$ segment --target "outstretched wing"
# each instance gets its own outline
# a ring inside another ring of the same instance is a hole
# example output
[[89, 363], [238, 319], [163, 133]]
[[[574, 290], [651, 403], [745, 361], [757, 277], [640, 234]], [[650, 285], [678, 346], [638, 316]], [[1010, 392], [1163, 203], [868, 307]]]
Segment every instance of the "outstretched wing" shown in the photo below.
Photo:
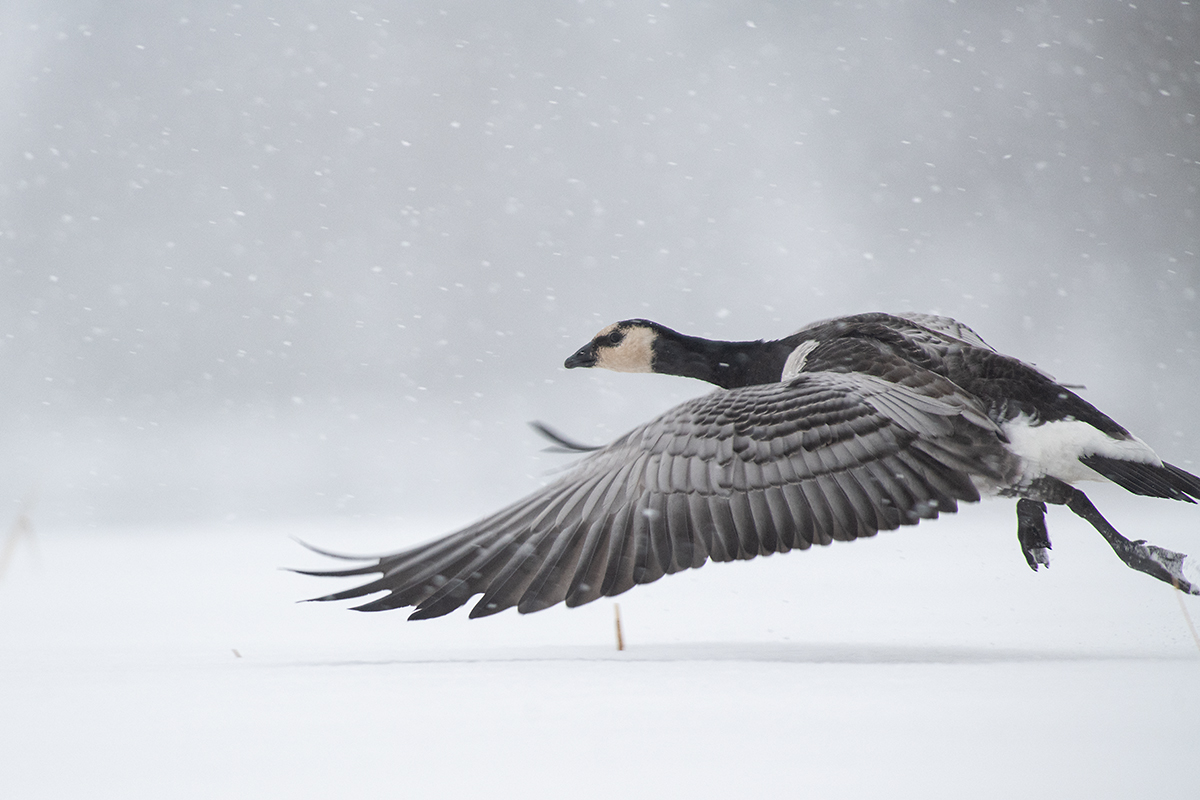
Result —
[[742, 559], [860, 537], [957, 510], [957, 502], [980, 499], [974, 480], [1002, 481], [1013, 468], [997, 429], [972, 399], [948, 381], [932, 376], [920, 391], [862, 374], [806, 373], [789, 382], [717, 391], [680, 405], [586, 458], [565, 476], [510, 507], [443, 538], [345, 570], [305, 572], [325, 576], [381, 575], [366, 584], [315, 599], [336, 600], [387, 593], [356, 608], [374, 611], [415, 605], [411, 620], [445, 615], [482, 593], [470, 616], [486, 616], [516, 605], [523, 614], [563, 602], [573, 607], [711, 561]]

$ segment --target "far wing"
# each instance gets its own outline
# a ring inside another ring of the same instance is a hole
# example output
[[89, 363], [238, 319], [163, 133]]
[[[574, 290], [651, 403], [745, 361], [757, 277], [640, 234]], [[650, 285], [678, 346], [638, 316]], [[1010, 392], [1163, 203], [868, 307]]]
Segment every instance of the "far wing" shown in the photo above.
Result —
[[972, 329], [966, 325], [950, 317], [932, 314], [912, 312], [908, 312], [895, 315], [927, 329], [977, 347], [995, 352], [993, 348], [988, 344]]

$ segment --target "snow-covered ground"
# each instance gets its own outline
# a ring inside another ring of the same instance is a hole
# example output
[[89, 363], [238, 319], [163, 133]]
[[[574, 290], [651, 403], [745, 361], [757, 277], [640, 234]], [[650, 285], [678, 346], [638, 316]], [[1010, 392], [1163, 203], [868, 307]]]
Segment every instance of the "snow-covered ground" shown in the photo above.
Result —
[[[1062, 509], [1051, 510], [1054, 568], [1036, 576], [1025, 567], [1017, 548], [1011, 503], [995, 501], [948, 518], [861, 542], [676, 575], [619, 597], [628, 648], [614, 648], [613, 603], [470, 621], [464, 615], [408, 624], [401, 613], [357, 614], [340, 605], [294, 603], [339, 584], [277, 569], [322, 563], [288, 537], [295, 535], [328, 547], [367, 552], [397, 548], [463, 520], [235, 525], [168, 530], [45, 530], [20, 545], [0, 585], [0, 757], [4, 797], [540, 797], [1178, 797], [1200, 795], [1200, 657], [1173, 589], [1121, 566], [1095, 533]], [[1127, 536], [1200, 552], [1200, 509], [1097, 491], [1096, 502]], [[1192, 618], [1200, 620], [1200, 600], [1184, 598]]]
[[[357, 615], [341, 604], [295, 603], [344, 585], [279, 570], [327, 563], [290, 539], [353, 552], [387, 551], [448, 530], [564, 465], [524, 425], [540, 418], [587, 442], [605, 442], [705, 389], [680, 377], [564, 373], [562, 360], [610, 321], [645, 316], [692, 334], [738, 340], [782, 336], [816, 319], [874, 310], [938, 312], [960, 318], [1000, 350], [1052, 371], [1182, 467], [1200, 473], [1200, 251], [1195, 2], [958, 4], [948, 2], [527, 3], [97, 2], [91, 0], [4, 0], [0, 19], [0, 442], [0, 798], [699, 797], [1200, 797], [1200, 657], [1179, 602], [1200, 622], [1200, 602], [1121, 565], [1093, 530], [1060, 508], [1049, 515], [1056, 557], [1049, 573], [1032, 574], [1018, 551], [1012, 503], [997, 503], [866, 542], [680, 574], [619, 597], [629, 649], [615, 652], [611, 599], [579, 609], [407, 623], [402, 612]], [[1124, 534], [1200, 556], [1200, 508], [1097, 491], [1093, 498]], [[5, 523], [35, 500], [36, 537], [6, 556]]]

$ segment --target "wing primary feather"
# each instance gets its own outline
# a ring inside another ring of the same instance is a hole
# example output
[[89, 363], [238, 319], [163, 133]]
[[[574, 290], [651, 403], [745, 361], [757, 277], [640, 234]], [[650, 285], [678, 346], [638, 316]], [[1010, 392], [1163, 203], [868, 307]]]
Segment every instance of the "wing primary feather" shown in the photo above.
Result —
[[747, 493], [747, 498], [754, 523], [754, 528], [759, 538], [759, 555], [765, 555], [781, 551], [780, 533], [775, 524], [775, 520], [765, 490], [759, 489]]
[[944, 463], [920, 448], [914, 447], [911, 453], [915, 460], [923, 464], [925, 476], [931, 487], [946, 498], [953, 500], [960, 499], [973, 502], [980, 499], [978, 491], [968, 473], [960, 471]]
[[[512, 546], [512, 541], [502, 537], [493, 542], [489, 548], [479, 544], [461, 550], [454, 561], [438, 562], [418, 571], [411, 570], [387, 573], [381, 581], [387, 581], [389, 594], [354, 608], [361, 611], [377, 611], [424, 604], [447, 597], [462, 595], [462, 599], [441, 613], [447, 613], [462, 604], [474, 594], [482, 591], [487, 581], [475, 578], [479, 566], [497, 553]], [[426, 614], [423, 618], [442, 614]]]
[[729, 497], [725, 495], [710, 495], [708, 499], [710, 518], [714, 524], [714, 545], [719, 541], [719, 547], [723, 554], [722, 561], [731, 561], [743, 558], [738, 531], [730, 507]]
[[658, 541], [659, 533], [655, 526], [660, 524], [662, 533], [661, 539], [665, 540], [665, 524], [661, 524], [661, 514], [651, 508], [651, 495], [647, 491], [635, 506], [631, 525], [635, 557], [633, 572], [633, 579], [638, 584], [653, 582], [666, 574], [666, 566], [659, 561], [656, 551], [661, 546]]
[[464, 574], [470, 576], [476, 593], [484, 590], [490, 577], [501, 565], [494, 562], [505, 561], [531, 534], [529, 516], [540, 516], [540, 509], [534, 504], [525, 508], [522, 514], [509, 515], [509, 521], [493, 530], [478, 533], [449, 552], [439, 552], [427, 559], [416, 560], [409, 558], [399, 565], [389, 565], [384, 575], [376, 582], [358, 588], [360, 594], [386, 589], [391, 594], [355, 608], [362, 611], [377, 611], [422, 603], [441, 591], [448, 582]]
[[728, 496], [728, 506], [737, 536], [738, 542], [738, 560], [748, 560], [759, 555], [761, 546], [760, 533], [766, 533], [765, 529], [761, 532], [757, 529], [748, 494], [744, 492], [735, 491]]
[[623, 503], [614, 514], [609, 543], [609, 551], [606, 569], [601, 591], [602, 596], [613, 596], [621, 594], [634, 586], [633, 573], [636, 555], [633, 528], [635, 509], [631, 503]]
[[801, 488], [795, 484], [786, 484], [781, 487], [781, 492], [788, 506], [794, 525], [794, 533], [792, 543], [793, 549], [806, 550], [813, 544], [816, 535], [814, 531], [812, 512]]
[[550, 550], [542, 560], [541, 566], [519, 599], [517, 605], [519, 613], [530, 613], [547, 608], [564, 600], [575, 572], [581, 551], [585, 543], [586, 535], [591, 526], [584, 519], [573, 523], [569, 531], [558, 533]]
[[799, 484], [807, 505], [812, 513], [813, 527], [813, 533], [812, 544], [829, 545], [833, 542], [834, 520], [828, 504], [820, 488], [814, 480], [806, 480]]
[[674, 572], [672, 543], [664, 506], [665, 495], [658, 492], [652, 492], [647, 495], [645, 504], [641, 512], [645, 520], [649, 538], [650, 549], [647, 564], [652, 561], [660, 565], [666, 575]]
[[858, 537], [871, 536], [883, 528], [876, 514], [874, 505], [866, 490], [861, 486], [854, 471], [849, 470], [835, 474], [834, 478], [853, 508], [854, 516], [858, 523]]
[[688, 494], [684, 492], [676, 492], [664, 497], [666, 522], [672, 544], [672, 549], [676, 571], [702, 566], [707, 559], [707, 549], [701, 539], [695, 534], [689, 511]]
[[854, 540], [858, 534], [858, 522], [854, 515], [854, 510], [838, 482], [830, 474], [822, 474], [815, 477], [820, 492], [827, 502], [834, 522], [834, 526], [831, 533], [834, 540]]
[[783, 495], [782, 486], [772, 485], [765, 488], [762, 493], [770, 514], [773, 526], [776, 532], [776, 546], [775, 551], [782, 553], [790, 551], [795, 546], [796, 526], [786, 500]]
[[602, 596], [603, 581], [608, 561], [609, 550], [607, 538], [610, 534], [611, 519], [605, 517], [592, 523], [587, 533], [576, 570], [564, 601], [568, 607], [575, 607], [592, 601]]
[[902, 503], [892, 488], [893, 480], [886, 478], [886, 471], [878, 462], [871, 462], [863, 465], [854, 471], [864, 490], [872, 499], [881, 530], [891, 530], [900, 526], [904, 520], [901, 510]]
[[358, 608], [358, 610], [382, 610], [412, 605], [418, 606], [411, 619], [424, 619], [448, 613], [463, 604], [473, 596], [488, 590], [495, 575], [503, 569], [529, 538], [531, 531], [527, 528], [499, 530], [486, 546], [480, 544], [471, 552], [463, 552], [456, 563], [445, 563], [438, 565], [441, 571], [427, 569], [416, 574], [411, 572], [388, 575], [394, 584], [391, 594]]
[[921, 519], [936, 518], [937, 494], [922, 476], [920, 468], [908, 462], [912, 457], [912, 452], [901, 452], [886, 460], [887, 467], [899, 485], [903, 486], [908, 496], [907, 501], [902, 509], [908, 524], [915, 524]]
[[517, 604], [535, 575], [540, 561], [553, 544], [554, 538], [551, 531], [537, 531], [515, 548], [504, 567], [497, 574], [480, 599], [470, 611], [470, 618], [476, 618], [492, 615]]
[[726, 561], [731, 559], [724, 557], [724, 550], [720, 538], [716, 534], [709, 506], [709, 498], [704, 494], [697, 492], [691, 492], [686, 497], [687, 511], [693, 537], [696, 542], [697, 550], [714, 561]]

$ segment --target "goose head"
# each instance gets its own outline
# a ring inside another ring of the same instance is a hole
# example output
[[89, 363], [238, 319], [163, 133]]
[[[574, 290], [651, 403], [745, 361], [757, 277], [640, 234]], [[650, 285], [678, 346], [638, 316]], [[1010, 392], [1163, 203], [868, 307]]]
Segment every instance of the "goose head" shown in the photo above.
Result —
[[608, 325], [595, 335], [591, 340], [565, 360], [564, 365], [568, 369], [597, 367], [619, 372], [648, 373], [655, 372], [656, 350], [660, 337], [667, 329], [648, 320], [630, 319]]

